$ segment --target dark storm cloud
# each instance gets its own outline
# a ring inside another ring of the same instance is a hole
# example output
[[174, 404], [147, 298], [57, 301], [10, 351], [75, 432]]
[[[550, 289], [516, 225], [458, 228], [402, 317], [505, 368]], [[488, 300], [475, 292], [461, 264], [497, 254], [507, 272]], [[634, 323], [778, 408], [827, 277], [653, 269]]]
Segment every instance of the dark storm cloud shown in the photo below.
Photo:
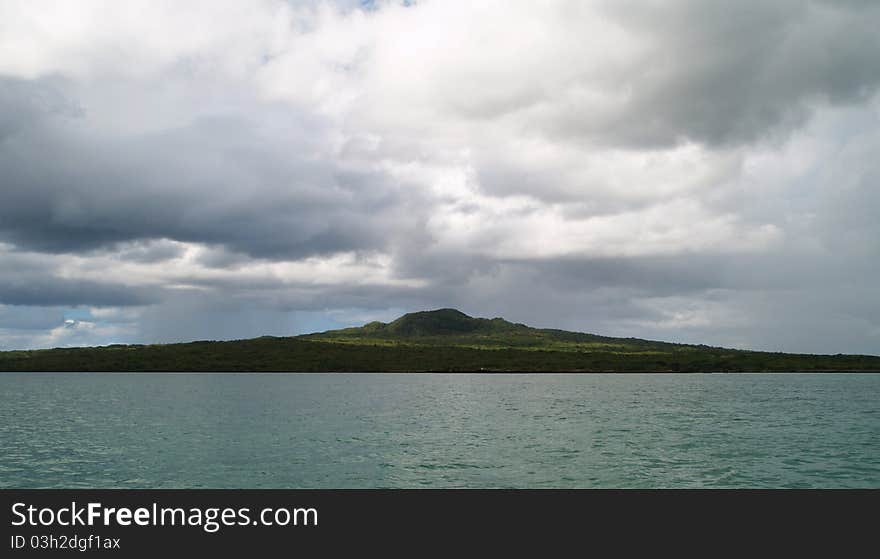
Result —
[[32, 81], [10, 78], [0, 75], [0, 142], [21, 131], [37, 125], [47, 117], [77, 118], [83, 115], [83, 109], [63, 94], [59, 84], [60, 80], [42, 79]]
[[57, 308], [41, 307], [34, 307], [6, 306], [0, 305], [0, 330], [6, 329], [21, 330], [48, 330], [62, 324], [64, 319], [63, 315]]
[[0, 276], [0, 304], [11, 305], [29, 305], [38, 307], [51, 306], [74, 306], [87, 305], [99, 307], [119, 307], [143, 305], [158, 301], [162, 288], [127, 285], [123, 282], [94, 280], [67, 276], [60, 271], [58, 261], [42, 258], [39, 255], [0, 251], [0, 261], [2, 265]]
[[846, 104], [867, 99], [876, 92], [880, 81], [880, 35], [880, 4], [873, 2], [812, 2], [804, 0], [747, 0], [739, 2], [693, 0], [682, 2], [608, 2], [606, 8], [616, 23], [647, 40], [651, 52], [632, 65], [610, 72], [610, 80], [629, 96], [619, 109], [605, 114], [571, 113], [571, 106], [549, 109], [557, 134], [587, 134], [594, 141], [638, 148], [664, 146], [688, 140], [713, 145], [729, 145], [754, 141], [771, 134], [784, 134], [804, 122], [818, 103]]
[[782, 254], [690, 254], [666, 256], [649, 256], [622, 258], [552, 259], [507, 264], [514, 267], [527, 267], [539, 272], [544, 283], [560, 290], [592, 289], [604, 286], [623, 287], [659, 296], [680, 295], [714, 289], [775, 291], [796, 288], [815, 288], [845, 280], [855, 275], [865, 278], [880, 272], [880, 263], [872, 259], [853, 261], [848, 253], [822, 254], [820, 264], [816, 254], [798, 253], [792, 249]]
[[156, 294], [144, 289], [135, 289], [122, 285], [112, 283], [72, 279], [44, 278], [32, 276], [20, 279], [13, 277], [3, 277], [0, 281], [0, 303], [12, 305], [24, 305], [47, 306], [58, 305], [75, 306], [86, 305], [102, 307], [111, 306], [127, 306], [148, 304], [157, 300]]
[[15, 115], [35, 90], [15, 81], [14, 93], [0, 97], [0, 115], [13, 122], [0, 151], [4, 203], [0, 208], [0, 238], [26, 249], [60, 253], [86, 251], [122, 242], [162, 238], [227, 246], [232, 250], [259, 257], [289, 259], [345, 251], [383, 248], [390, 232], [407, 219], [397, 185], [371, 172], [348, 169], [332, 161], [332, 154], [323, 154], [320, 125], [295, 113], [254, 108], [246, 114], [225, 114], [197, 118], [170, 130], [127, 137], [96, 137], [74, 123], [59, 122], [56, 113], [38, 106], [21, 123]]

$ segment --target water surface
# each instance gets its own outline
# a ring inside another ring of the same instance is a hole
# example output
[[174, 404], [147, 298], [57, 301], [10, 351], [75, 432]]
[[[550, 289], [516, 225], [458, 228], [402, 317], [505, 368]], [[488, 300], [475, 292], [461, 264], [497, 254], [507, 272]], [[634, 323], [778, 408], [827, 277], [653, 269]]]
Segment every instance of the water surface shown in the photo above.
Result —
[[638, 488], [737, 487], [880, 487], [880, 374], [535, 374], [531, 375], [377, 374], [228, 374], [1, 373], [0, 378], [0, 488], [60, 487], [143, 488], [224, 488], [615, 487]]

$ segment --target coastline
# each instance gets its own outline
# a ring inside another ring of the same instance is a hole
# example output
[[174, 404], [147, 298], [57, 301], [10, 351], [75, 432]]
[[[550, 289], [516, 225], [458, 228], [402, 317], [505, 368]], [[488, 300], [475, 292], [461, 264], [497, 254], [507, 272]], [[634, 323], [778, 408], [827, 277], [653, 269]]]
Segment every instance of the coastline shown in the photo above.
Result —
[[606, 375], [700, 375], [723, 374], [746, 375], [797, 374], [880, 374], [880, 369], [851, 370], [835, 369], [825, 369], [821, 370], [771, 370], [727, 371], [723, 370], [705, 371], [698, 370], [686, 371], [642, 370], [598, 370], [594, 371], [580, 370], [356, 370], [336, 370], [332, 371], [318, 370], [112, 370], [0, 370], [0, 374], [67, 374], [90, 373], [113, 374], [312, 374], [328, 375], [345, 374], [437, 375]]

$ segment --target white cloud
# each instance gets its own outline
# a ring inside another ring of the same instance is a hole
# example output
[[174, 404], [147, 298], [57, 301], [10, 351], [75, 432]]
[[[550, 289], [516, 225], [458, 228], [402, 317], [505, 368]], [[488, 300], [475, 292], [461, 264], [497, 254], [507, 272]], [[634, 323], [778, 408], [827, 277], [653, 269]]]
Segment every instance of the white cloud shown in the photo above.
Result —
[[[119, 323], [119, 336], [137, 331], [148, 313], [154, 324], [186, 295], [200, 299], [191, 312], [202, 313], [220, 300], [247, 308], [256, 335], [262, 316], [279, 332], [289, 323], [280, 315], [269, 318], [248, 306], [308, 309], [353, 319], [437, 303], [448, 306], [502, 277], [510, 282], [491, 314], [524, 314], [541, 295], [516, 283], [543, 279], [523, 272], [571, 275], [558, 283], [559, 300], [577, 300], [581, 310], [554, 307], [558, 317], [589, 313], [602, 297], [579, 294], [615, 292], [601, 327], [630, 327], [655, 332], [689, 331], [747, 341], [748, 317], [730, 323], [721, 303], [705, 303], [711, 289], [749, 292], [797, 285], [805, 308], [824, 293], [844, 289], [875, 295], [862, 277], [876, 269], [877, 150], [880, 146], [876, 93], [880, 78], [877, 6], [784, 0], [737, 2], [482, 1], [425, 0], [410, 6], [388, 0], [367, 11], [348, 3], [259, 1], [128, 2], [11, 1], [0, 4], [0, 149], [5, 207], [0, 207], [0, 302], [29, 306], [78, 305], [92, 307], [91, 319], [41, 335], [40, 344], [112, 335], [103, 325]], [[864, 341], [880, 316], [842, 321]], [[764, 319], [760, 297], [730, 297], [757, 306], [745, 315]], [[694, 262], [724, 262], [724, 271], [705, 275]], [[812, 264], [817, 258], [832, 260], [848, 274]], [[240, 335], [244, 327], [218, 331], [218, 335]], [[631, 282], [639, 292], [613, 290]]]
[[289, 26], [289, 11], [284, 3], [261, 0], [254, 2], [203, 0], [180, 2], [137, 0], [122, 2], [111, 0], [86, 0], [74, 3], [63, 0], [36, 0], [24, 2], [3, 2], [0, 10], [0, 73], [31, 79], [50, 74], [62, 74], [77, 79], [148, 78], [177, 65], [195, 73], [226, 73], [237, 77], [245, 74], [274, 52]]

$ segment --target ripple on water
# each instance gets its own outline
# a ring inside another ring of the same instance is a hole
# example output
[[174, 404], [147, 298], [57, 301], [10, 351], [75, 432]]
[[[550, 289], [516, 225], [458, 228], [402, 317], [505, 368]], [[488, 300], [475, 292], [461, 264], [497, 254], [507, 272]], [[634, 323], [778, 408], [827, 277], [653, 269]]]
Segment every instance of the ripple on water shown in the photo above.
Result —
[[880, 375], [459, 375], [305, 374], [66, 374], [0, 374], [0, 487], [802, 487], [880, 487], [880, 417], [876, 403], [880, 394]]

